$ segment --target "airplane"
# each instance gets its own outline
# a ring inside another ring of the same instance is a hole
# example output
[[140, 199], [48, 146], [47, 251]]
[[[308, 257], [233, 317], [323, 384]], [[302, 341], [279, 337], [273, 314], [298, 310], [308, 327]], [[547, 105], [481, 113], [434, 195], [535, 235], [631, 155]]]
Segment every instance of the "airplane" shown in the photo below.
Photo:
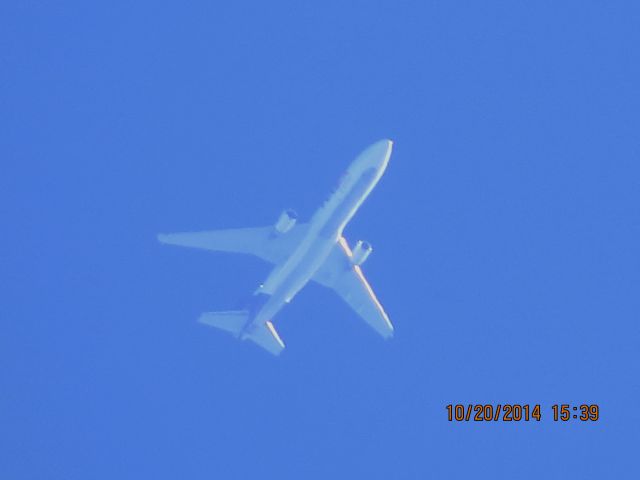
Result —
[[307, 223], [297, 223], [297, 213], [290, 209], [283, 211], [273, 226], [166, 234], [158, 234], [160, 243], [217, 251], [251, 254], [275, 265], [268, 277], [255, 291], [245, 309], [202, 313], [198, 322], [226, 331], [241, 340], [250, 340], [272, 354], [279, 355], [285, 346], [272, 322], [276, 314], [311, 280], [334, 291], [384, 339], [392, 338], [394, 327], [363, 274], [361, 267], [373, 250], [368, 242], [358, 241], [352, 250], [342, 234], [345, 227], [378, 182], [386, 169], [392, 150], [392, 140], [381, 140], [368, 147], [351, 164], [330, 196]]

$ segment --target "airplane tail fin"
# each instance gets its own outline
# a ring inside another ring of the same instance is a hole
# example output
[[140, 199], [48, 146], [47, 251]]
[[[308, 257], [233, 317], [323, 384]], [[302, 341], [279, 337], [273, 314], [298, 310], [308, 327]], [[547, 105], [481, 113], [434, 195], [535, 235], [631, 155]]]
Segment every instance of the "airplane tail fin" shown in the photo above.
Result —
[[201, 323], [229, 332], [235, 337], [243, 340], [248, 339], [269, 352], [274, 355], [279, 355], [285, 347], [283, 342], [274, 327], [272, 323], [268, 321], [260, 325], [251, 325], [247, 329], [250, 313], [246, 310], [240, 310], [236, 311], [212, 312], [203, 313], [198, 320]]

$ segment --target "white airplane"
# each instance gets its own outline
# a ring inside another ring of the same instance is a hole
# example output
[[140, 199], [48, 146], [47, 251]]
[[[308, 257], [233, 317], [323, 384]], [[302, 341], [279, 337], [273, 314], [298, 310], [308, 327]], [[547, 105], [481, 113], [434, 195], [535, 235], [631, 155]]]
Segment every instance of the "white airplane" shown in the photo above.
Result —
[[370, 243], [358, 241], [352, 251], [342, 234], [345, 227], [377, 183], [386, 169], [392, 150], [392, 141], [382, 140], [370, 146], [356, 158], [341, 178], [339, 184], [330, 197], [316, 212], [308, 223], [296, 224], [297, 216], [293, 210], [284, 211], [273, 226], [158, 235], [158, 241], [169, 244], [218, 251], [252, 254], [275, 265], [265, 282], [258, 287], [246, 308], [242, 310], [202, 313], [199, 322], [227, 331], [241, 340], [249, 339], [276, 356], [286, 347], [271, 322], [275, 315], [311, 280], [332, 289], [376, 331], [385, 339], [393, 336], [393, 326], [362, 272], [360, 267], [372, 251]]

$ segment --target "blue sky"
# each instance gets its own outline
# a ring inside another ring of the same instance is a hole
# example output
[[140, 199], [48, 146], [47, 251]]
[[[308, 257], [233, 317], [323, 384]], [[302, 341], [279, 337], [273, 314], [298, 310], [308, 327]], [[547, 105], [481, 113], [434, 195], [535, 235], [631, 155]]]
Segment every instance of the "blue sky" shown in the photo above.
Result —
[[[639, 213], [640, 9], [636, 2], [237, 2], [20, 2], [0, 6], [0, 219], [0, 477], [10, 479], [235, 478], [639, 478], [636, 447], [640, 440]], [[310, 285], [275, 320], [288, 349], [278, 359], [194, 322], [202, 311], [231, 308], [266, 276], [270, 268], [256, 259], [161, 247], [154, 239], [157, 232], [268, 225], [288, 206], [309, 219], [356, 154], [370, 143], [386, 136], [396, 141], [388, 171], [344, 233], [350, 241], [369, 240], [375, 248], [364, 269], [397, 328], [394, 340], [382, 342], [332, 293]], [[541, 403], [543, 418], [539, 423], [449, 423], [444, 406], [450, 403]], [[602, 417], [597, 423], [553, 422], [551, 404], [599, 403]]]

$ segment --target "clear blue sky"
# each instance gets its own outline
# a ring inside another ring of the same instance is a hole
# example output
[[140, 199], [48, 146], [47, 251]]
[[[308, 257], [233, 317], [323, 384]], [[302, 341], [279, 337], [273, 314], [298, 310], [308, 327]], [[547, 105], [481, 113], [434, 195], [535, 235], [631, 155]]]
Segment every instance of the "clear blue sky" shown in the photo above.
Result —
[[[0, 477], [4, 479], [447, 478], [639, 478], [640, 212], [640, 8], [637, 2], [327, 2], [15, 2], [0, 6]], [[384, 343], [330, 292], [310, 285], [276, 320], [288, 348], [279, 359], [194, 322], [202, 311], [231, 308], [267, 275], [269, 267], [256, 259], [163, 247], [154, 241], [157, 232], [265, 225], [274, 222], [282, 208], [294, 207], [304, 221], [324, 199], [355, 155], [370, 143], [386, 136], [396, 141], [387, 173], [345, 232], [349, 241], [370, 240], [375, 250], [364, 269], [395, 324], [396, 338]], [[544, 417], [540, 423], [448, 423], [444, 406], [457, 403], [541, 403]], [[551, 418], [552, 403], [599, 403], [602, 417], [597, 423], [555, 423]]]

